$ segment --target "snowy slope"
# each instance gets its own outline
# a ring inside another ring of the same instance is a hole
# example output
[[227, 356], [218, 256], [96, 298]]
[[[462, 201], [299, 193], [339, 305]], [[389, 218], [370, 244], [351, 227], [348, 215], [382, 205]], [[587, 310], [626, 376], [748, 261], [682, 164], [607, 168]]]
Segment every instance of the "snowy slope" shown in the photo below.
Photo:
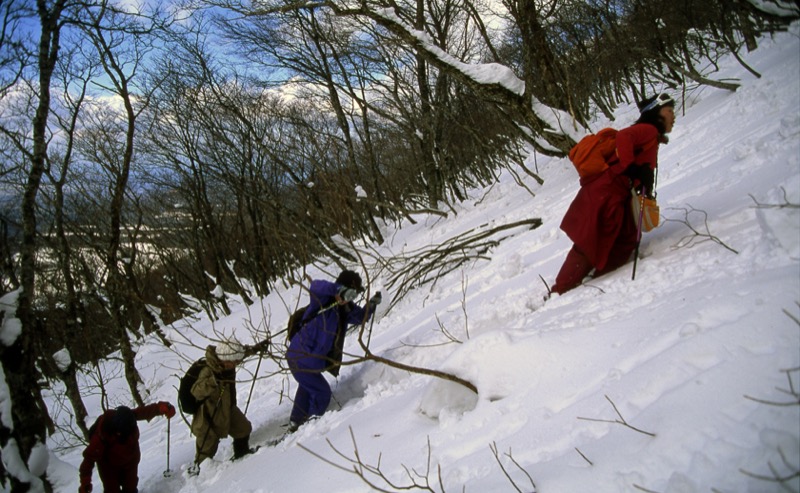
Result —
[[[173, 418], [169, 443], [163, 417], [141, 425], [140, 493], [180, 492], [280, 493], [323, 491], [333, 493], [374, 491], [352, 471], [356, 453], [366, 465], [379, 467], [384, 479], [365, 471], [367, 480], [388, 491], [429, 481], [432, 491], [494, 492], [535, 491], [562, 493], [650, 491], [661, 492], [749, 492], [800, 491], [798, 476], [783, 484], [754, 477], [797, 474], [800, 469], [800, 325], [800, 47], [797, 24], [790, 32], [767, 40], [745, 59], [764, 76], [758, 79], [730, 59], [719, 76], [740, 78], [742, 86], [735, 94], [706, 87], [673, 96], [684, 99], [669, 145], [661, 147], [658, 186], [663, 225], [644, 237], [635, 280], [631, 280], [631, 265], [543, 304], [541, 275], [551, 283], [571, 243], [557, 227], [579, 184], [568, 160], [530, 157], [526, 165], [538, 168], [546, 184], [524, 179], [533, 196], [506, 173], [491, 187], [475, 191], [446, 218], [417, 216], [417, 224], [386, 228], [386, 245], [368, 245], [387, 257], [411, 253], [465, 233], [539, 217], [544, 225], [534, 230], [514, 228], [495, 237], [508, 237], [478, 260], [406, 294], [389, 312], [385, 302], [373, 327], [370, 346], [376, 354], [407, 364], [451, 372], [477, 385], [478, 396], [456, 384], [371, 363], [344, 367], [338, 380], [331, 379], [335, 397], [330, 411], [281, 443], [232, 464], [230, 440], [224, 440], [216, 457], [194, 479], [185, 475], [195, 447], [184, 422]], [[176, 377], [217, 333], [234, 333], [245, 343], [254, 341], [249, 327], [280, 331], [301, 290], [281, 288], [255, 306], [236, 305], [234, 314], [212, 323], [204, 318], [184, 321], [166, 329], [177, 350], [164, 349], [154, 338], [139, 347], [137, 362], [153, 400], [175, 400]], [[239, 374], [239, 401], [254, 425], [254, 444], [279, 436], [288, 419], [295, 384], [291, 377], [274, 374], [276, 363], [252, 359]], [[59, 491], [76, 491], [81, 448], [59, 451], [49, 467]], [[372, 288], [391, 298], [386, 271], [369, 262]], [[116, 404], [130, 404], [120, 374], [109, 385]], [[624, 107], [617, 113], [617, 129], [637, 118], [634, 107]], [[310, 275], [330, 278], [338, 269], [313, 265]], [[95, 416], [101, 412], [96, 398], [88, 399]], [[115, 376], [115, 364], [109, 361], [103, 374]], [[345, 350], [359, 352], [354, 336]], [[164, 478], [168, 451], [171, 476]]]

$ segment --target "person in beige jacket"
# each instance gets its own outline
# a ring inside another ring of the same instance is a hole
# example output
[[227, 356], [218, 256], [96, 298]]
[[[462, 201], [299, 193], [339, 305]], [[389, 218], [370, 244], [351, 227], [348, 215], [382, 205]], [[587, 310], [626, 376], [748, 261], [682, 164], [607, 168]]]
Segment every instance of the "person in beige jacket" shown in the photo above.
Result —
[[246, 348], [233, 338], [216, 346], [211, 345], [207, 347], [205, 355], [206, 365], [201, 370], [191, 392], [202, 404], [194, 415], [191, 429], [196, 438], [196, 453], [194, 466], [190, 473], [197, 474], [202, 461], [215, 455], [221, 439], [230, 436], [233, 440], [233, 461], [256, 451], [249, 446], [249, 438], [252, 431], [252, 425], [237, 405], [235, 383], [236, 378], [235, 369], [243, 360], [246, 355]]

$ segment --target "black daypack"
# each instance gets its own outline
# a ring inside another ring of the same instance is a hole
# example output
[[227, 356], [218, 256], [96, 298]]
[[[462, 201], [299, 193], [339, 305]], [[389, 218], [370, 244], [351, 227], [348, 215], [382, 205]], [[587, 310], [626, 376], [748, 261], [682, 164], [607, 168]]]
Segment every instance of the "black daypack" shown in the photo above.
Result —
[[298, 309], [293, 313], [289, 317], [287, 325], [287, 341], [291, 341], [294, 336], [299, 332], [302, 327], [308, 320], [304, 320], [303, 316], [308, 308], [309, 304]]
[[206, 365], [205, 358], [201, 358], [192, 364], [180, 380], [178, 392], [178, 401], [180, 409], [184, 413], [194, 415], [200, 409], [202, 402], [194, 397], [191, 390], [198, 378], [200, 372]]

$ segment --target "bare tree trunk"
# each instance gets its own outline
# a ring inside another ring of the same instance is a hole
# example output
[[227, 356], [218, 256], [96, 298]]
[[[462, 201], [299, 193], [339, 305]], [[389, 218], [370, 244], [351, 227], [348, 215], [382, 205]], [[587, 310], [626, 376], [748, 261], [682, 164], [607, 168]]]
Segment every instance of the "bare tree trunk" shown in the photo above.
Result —
[[[118, 163], [106, 163], [112, 171], [110, 175], [114, 179], [108, 215], [110, 219], [105, 256], [105, 266], [108, 278], [107, 283], [109, 302], [108, 310], [115, 323], [119, 347], [123, 362], [125, 377], [134, 400], [140, 406], [144, 404], [139, 388], [143, 381], [135, 366], [135, 355], [128, 334], [128, 329], [135, 334], [138, 328], [131, 326], [131, 311], [130, 300], [125, 296], [126, 290], [125, 274], [120, 267], [120, 253], [123, 222], [123, 209], [133, 157], [133, 150], [136, 118], [129, 86], [133, 75], [126, 72], [106, 37], [104, 22], [105, 3], [85, 31], [94, 44], [102, 61], [104, 70], [112, 82], [114, 91], [121, 99], [124, 105], [125, 127], [123, 154]], [[122, 26], [115, 25], [114, 28], [121, 30]]]
[[[429, 77], [427, 61], [421, 52], [417, 51], [415, 55], [416, 75], [416, 81], [419, 98], [420, 115], [419, 120], [419, 138], [417, 139], [423, 165], [423, 171], [426, 178], [426, 183], [428, 206], [435, 209], [443, 198], [442, 192], [443, 189], [441, 171], [435, 154], [433, 122], [433, 113], [431, 105], [431, 92], [428, 77]], [[419, 31], [423, 31], [425, 20], [425, 0], [417, 0], [416, 3], [414, 28]]]
[[[8, 346], [0, 346], [0, 356], [12, 406], [11, 417], [12, 429], [8, 428], [4, 423], [0, 424], [0, 443], [5, 451], [9, 441], [13, 440], [18, 448], [21, 465], [27, 465], [33, 450], [38, 446], [45, 446], [47, 430], [46, 425], [50, 419], [42, 398], [39, 384], [40, 374], [36, 364], [39, 344], [37, 339], [40, 335], [35, 325], [34, 302], [35, 297], [37, 225], [36, 202], [47, 159], [47, 121], [50, 109], [50, 85], [60, 46], [60, 23], [66, 0], [59, 0], [48, 6], [45, 0], [38, 0], [37, 4], [41, 28], [38, 53], [39, 87], [39, 100], [32, 126], [33, 149], [30, 155], [30, 167], [21, 205], [23, 228], [23, 236], [20, 254], [21, 262], [21, 286], [16, 313], [3, 312], [3, 322], [7, 323], [15, 316], [19, 318], [22, 329], [15, 341]], [[52, 486], [46, 476], [46, 469], [24, 471], [34, 478], [17, 477], [18, 471], [2, 470], [2, 482], [10, 485], [10, 491], [14, 493], [41, 487], [47, 492], [52, 492]]]
[[[84, 79], [71, 102], [69, 118], [64, 121], [62, 128], [65, 135], [65, 146], [60, 167], [51, 165], [47, 171], [54, 188], [53, 216], [54, 224], [54, 250], [56, 257], [57, 267], [63, 280], [65, 316], [64, 326], [56, 328], [48, 327], [48, 330], [59, 330], [63, 339], [77, 342], [80, 347], [84, 347], [86, 337], [80, 320], [86, 320], [81, 314], [81, 303], [72, 266], [74, 251], [68, 238], [65, 209], [65, 189], [73, 155], [78, 116], [86, 94], [88, 79]], [[61, 371], [50, 354], [44, 355], [45, 363], [55, 370], [50, 374], [57, 374], [64, 385], [66, 394], [73, 410], [75, 421], [88, 440], [88, 428], [86, 424], [88, 413], [82, 398], [76, 375], [76, 366], [73, 361], [66, 370]], [[73, 351], [71, 357], [76, 357]], [[72, 343], [69, 347], [75, 347]]]

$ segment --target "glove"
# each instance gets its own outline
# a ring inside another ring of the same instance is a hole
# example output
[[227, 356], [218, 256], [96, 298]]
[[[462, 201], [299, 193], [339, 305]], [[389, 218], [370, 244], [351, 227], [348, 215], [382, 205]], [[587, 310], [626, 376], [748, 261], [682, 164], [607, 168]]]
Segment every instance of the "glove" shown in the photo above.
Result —
[[338, 295], [343, 301], [349, 302], [355, 300], [358, 295], [358, 291], [356, 289], [345, 287], [347, 286], [341, 286], [338, 291]]
[[254, 349], [258, 352], [267, 352], [269, 351], [270, 343], [270, 339], [268, 338], [254, 345]]
[[82, 482], [82, 483], [79, 488], [78, 493], [91, 493], [92, 491], [92, 486], [91, 482], [87, 481], [88, 482]]
[[247, 346], [245, 351], [247, 355], [252, 355], [262, 353], [269, 353], [270, 339], [265, 339], [265, 340], [251, 346]]
[[[177, 413], [173, 405], [164, 401], [158, 402], [158, 409], [161, 414], [165, 416], [169, 419], [173, 417]], [[89, 490], [91, 490], [91, 485]]]
[[370, 298], [369, 303], [373, 308], [380, 304], [382, 301], [382, 296], [380, 291], [378, 291]]

